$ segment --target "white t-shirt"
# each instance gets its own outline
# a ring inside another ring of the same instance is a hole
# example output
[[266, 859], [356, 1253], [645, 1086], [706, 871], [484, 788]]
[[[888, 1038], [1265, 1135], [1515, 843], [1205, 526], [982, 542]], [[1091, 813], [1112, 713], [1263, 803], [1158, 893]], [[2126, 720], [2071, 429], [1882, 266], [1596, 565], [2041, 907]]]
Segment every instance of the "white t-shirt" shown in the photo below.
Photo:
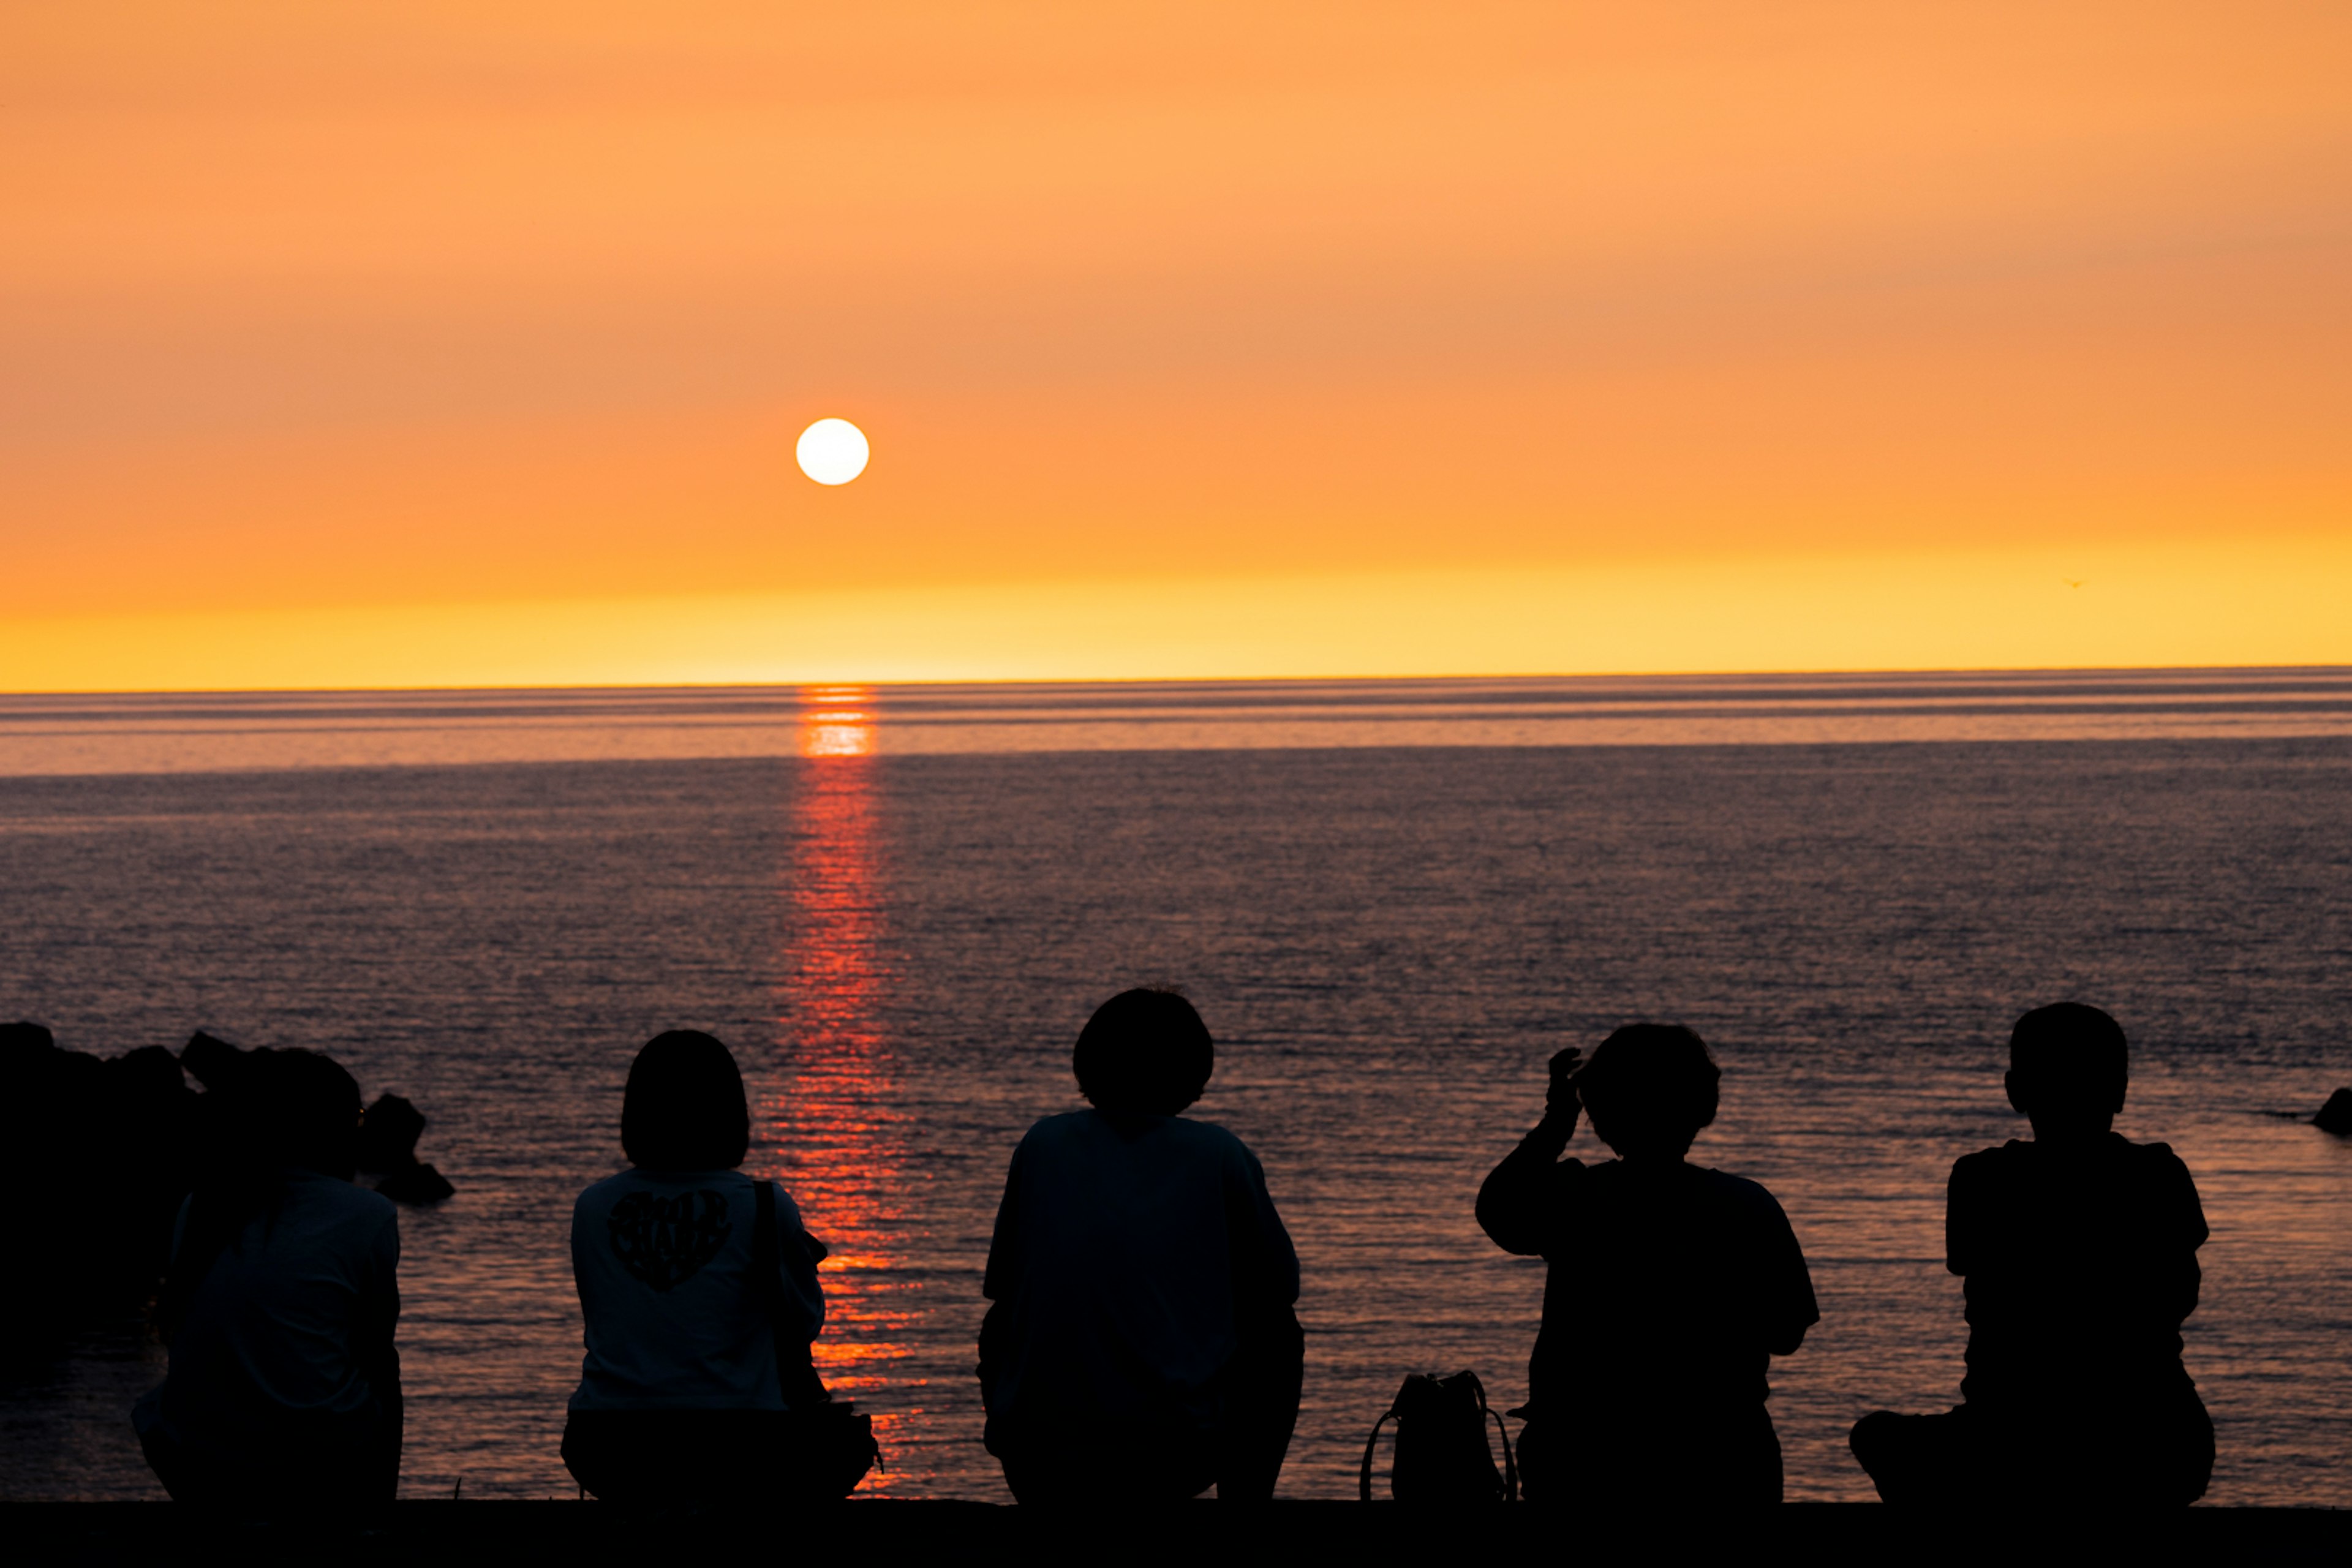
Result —
[[990, 1429], [999, 1438], [1029, 1421], [1096, 1423], [1107, 1428], [1212, 1431], [1223, 1423], [1218, 1379], [1239, 1349], [1242, 1312], [1289, 1306], [1299, 1295], [1299, 1265], [1255, 1157], [1237, 1137], [1219, 1126], [1176, 1117], [1112, 1117], [1088, 1110], [1048, 1118], [1033, 1126], [1014, 1152], [994, 1232], [983, 1292], [992, 1300]]
[[[283, 1203], [274, 1215], [257, 1216], [211, 1266], [172, 1338], [166, 1382], [134, 1407], [134, 1424], [143, 1432], [158, 1422], [175, 1441], [232, 1458], [257, 1458], [301, 1433], [328, 1437], [343, 1419], [363, 1422], [375, 1397], [361, 1366], [361, 1352], [370, 1341], [389, 1342], [398, 1315], [398, 1222], [394, 1203], [346, 1181], [298, 1168], [287, 1172]], [[174, 1233], [174, 1254], [184, 1238], [190, 1206], [184, 1204]]]
[[[751, 1244], [756, 1201], [752, 1179], [740, 1171], [656, 1172], [632, 1168], [585, 1189], [575, 1205], [572, 1238], [573, 1271], [583, 1313], [585, 1350], [581, 1384], [569, 1403], [572, 1410], [785, 1409], [779, 1381], [773, 1324], [752, 1286]], [[795, 1204], [779, 1189], [776, 1206], [782, 1308], [794, 1345], [813, 1341], [823, 1324], [824, 1306], [815, 1268], [827, 1250], [803, 1229]]]

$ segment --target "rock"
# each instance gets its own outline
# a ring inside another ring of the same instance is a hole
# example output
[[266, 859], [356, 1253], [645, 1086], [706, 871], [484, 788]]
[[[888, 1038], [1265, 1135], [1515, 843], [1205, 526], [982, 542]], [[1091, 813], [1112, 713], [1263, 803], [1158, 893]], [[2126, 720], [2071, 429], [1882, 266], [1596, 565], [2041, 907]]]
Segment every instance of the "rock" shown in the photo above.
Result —
[[180, 1066], [210, 1091], [217, 1091], [225, 1088], [238, 1076], [250, 1053], [200, 1030], [193, 1036], [180, 1054]]
[[0, 1175], [12, 1205], [11, 1254], [19, 1263], [0, 1300], [0, 1318], [12, 1332], [48, 1333], [100, 1315], [136, 1308], [152, 1291], [167, 1258], [173, 1222], [192, 1181], [197, 1097], [187, 1089], [178, 1062], [165, 1050], [152, 1047], [110, 1060], [57, 1047], [49, 1031], [37, 1024], [0, 1025]]
[[0, 1070], [14, 1071], [20, 1058], [32, 1058], [55, 1048], [53, 1034], [46, 1026], [26, 1021], [0, 1025]]
[[428, 1121], [406, 1098], [385, 1093], [365, 1110], [361, 1120], [357, 1164], [360, 1170], [375, 1173], [403, 1170], [416, 1163], [415, 1146]]
[[2352, 1088], [2340, 1088], [2333, 1093], [2318, 1113], [2313, 1119], [2313, 1124], [2326, 1131], [2338, 1135], [2352, 1136]]
[[34, 1023], [0, 1026], [0, 1157], [36, 1179], [64, 1169], [88, 1172], [105, 1154], [95, 1146], [107, 1120], [110, 1082], [106, 1065], [94, 1057], [56, 1047], [49, 1030]]
[[375, 1192], [401, 1203], [421, 1205], [442, 1202], [454, 1194], [454, 1187], [429, 1163], [413, 1163], [407, 1167], [386, 1174], [376, 1183]]
[[193, 1092], [187, 1089], [183, 1067], [166, 1047], [150, 1045], [106, 1060], [108, 1070], [119, 1091], [134, 1100], [174, 1101]]
[[361, 1122], [358, 1169], [380, 1174], [373, 1190], [396, 1201], [415, 1205], [436, 1204], [454, 1194], [454, 1187], [429, 1164], [419, 1163], [414, 1150], [428, 1121], [407, 1099], [386, 1093], [366, 1109]]
[[199, 1124], [205, 1113], [202, 1097], [187, 1086], [181, 1065], [168, 1049], [151, 1045], [105, 1061], [110, 1094], [108, 1141], [116, 1151], [116, 1176], [124, 1185], [121, 1203], [133, 1229], [113, 1260], [117, 1269], [116, 1291], [129, 1299], [144, 1299], [169, 1261], [172, 1234], [181, 1205], [193, 1185], [198, 1154]]

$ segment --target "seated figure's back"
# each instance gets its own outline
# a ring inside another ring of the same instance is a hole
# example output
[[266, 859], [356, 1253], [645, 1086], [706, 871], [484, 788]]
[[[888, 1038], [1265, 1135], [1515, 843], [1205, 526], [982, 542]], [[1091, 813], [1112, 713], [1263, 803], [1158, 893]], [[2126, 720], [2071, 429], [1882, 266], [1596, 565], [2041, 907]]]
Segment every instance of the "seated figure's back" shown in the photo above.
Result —
[[[397, 1220], [392, 1202], [343, 1180], [306, 1169], [287, 1170], [275, 1212], [252, 1215], [217, 1255], [173, 1336], [172, 1379], [163, 1387], [162, 1417], [242, 1456], [261, 1457], [295, 1420], [320, 1422], [364, 1411], [378, 1398], [361, 1365], [361, 1321], [373, 1312], [385, 1331], [396, 1312]], [[185, 1245], [184, 1214], [175, 1237]]]
[[1090, 1110], [1049, 1117], [1032, 1127], [1014, 1155], [985, 1290], [1019, 1323], [994, 1391], [1001, 1408], [1027, 1419], [1074, 1419], [1149, 1428], [1171, 1422], [1206, 1428], [1219, 1424], [1217, 1379], [1239, 1348], [1238, 1302], [1287, 1299], [1297, 1291], [1297, 1261], [1270, 1204], [1259, 1163], [1237, 1137], [1221, 1127], [1172, 1116], [1115, 1116]]
[[388, 1507], [396, 1488], [404, 1413], [396, 1348], [398, 1224], [391, 1201], [352, 1184], [361, 1098], [355, 1079], [333, 1060], [304, 1050], [256, 1051], [208, 1099], [208, 1155], [204, 1176], [182, 1210], [155, 1313], [171, 1346], [166, 1380], [134, 1405], [131, 1421], [148, 1460], [174, 1499], [263, 1513]]
[[1962, 1158], [1953, 1168], [1948, 1204], [1948, 1267], [1964, 1278], [1970, 1336], [1963, 1395], [1970, 1403], [2021, 1410], [2088, 1396], [2106, 1400], [2177, 1394], [2189, 1385], [2182, 1363], [2181, 1324], [2196, 1307], [2200, 1278], [2196, 1253], [2209, 1235], [2192, 1178], [2168, 1144], [2135, 1144], [2111, 1131], [2094, 1142], [2074, 1146], [2016, 1141]]
[[1299, 1265], [1256, 1158], [1233, 1132], [1178, 1114], [1198, 1100], [1214, 1068], [1214, 1044], [1191, 1004], [1171, 992], [1137, 989], [1112, 997], [1089, 1018], [1072, 1057], [1076, 1079], [1094, 1109], [1045, 1117], [1028, 1131], [1012, 1159], [987, 1265], [979, 1371], [987, 1415], [985, 1439], [1017, 1500], [1052, 1505], [1178, 1501], [1215, 1485], [1221, 1500], [1260, 1501], [1272, 1495], [1297, 1414], [1304, 1346], [1293, 1308], [1299, 1292]]
[[1564, 1405], [1608, 1420], [1647, 1419], [1654, 1412], [1752, 1405], [1767, 1398], [1769, 1353], [1797, 1342], [1818, 1315], [1805, 1266], [1784, 1213], [1769, 1192], [1754, 1181], [1690, 1163], [1647, 1168], [1620, 1160], [1584, 1167], [1567, 1161], [1554, 1168], [1551, 1228], [1542, 1254], [1570, 1261], [1570, 1270], [1546, 1297], [1543, 1335], [1530, 1363], [1530, 1388]]
[[2133, 1144], [2112, 1130], [2128, 1090], [2128, 1046], [2120, 1026], [2101, 1009], [2063, 1002], [2030, 1011], [2014, 1026], [2006, 1090], [2012, 1108], [2030, 1120], [2035, 1137], [1965, 1156], [1954, 1164], [1948, 1193], [1947, 1267], [1963, 1279], [1970, 1331], [1961, 1405], [1937, 1415], [1873, 1412], [1852, 1429], [1853, 1449], [1887, 1502], [1953, 1508], [2100, 1509], [2184, 1506], [2203, 1494], [2214, 1461], [2214, 1430], [2183, 1364], [2181, 1326], [2196, 1307], [2200, 1276], [2196, 1253], [2208, 1236], [2194, 1183], [2185, 1164], [2164, 1143]]

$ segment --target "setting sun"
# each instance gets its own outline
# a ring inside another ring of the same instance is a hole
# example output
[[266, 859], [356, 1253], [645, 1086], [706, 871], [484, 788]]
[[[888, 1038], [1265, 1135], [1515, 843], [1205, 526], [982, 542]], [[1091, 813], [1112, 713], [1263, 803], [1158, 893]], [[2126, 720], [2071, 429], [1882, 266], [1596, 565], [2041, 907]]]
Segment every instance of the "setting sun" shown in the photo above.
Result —
[[814, 422], [802, 432], [796, 446], [796, 459], [804, 475], [817, 483], [829, 486], [845, 485], [864, 472], [871, 453], [866, 437], [855, 424], [844, 419], [829, 416]]

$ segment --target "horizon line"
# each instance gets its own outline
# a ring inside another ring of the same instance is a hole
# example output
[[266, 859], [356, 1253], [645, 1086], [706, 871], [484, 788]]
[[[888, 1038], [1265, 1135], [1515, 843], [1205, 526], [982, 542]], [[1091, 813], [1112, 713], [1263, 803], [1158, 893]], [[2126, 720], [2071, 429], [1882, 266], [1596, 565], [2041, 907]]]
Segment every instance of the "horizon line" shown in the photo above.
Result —
[[0, 699], [49, 697], [125, 697], [177, 698], [322, 695], [359, 696], [487, 692], [678, 692], [709, 691], [1025, 688], [1382, 684], [1479, 681], [1633, 681], [1899, 677], [2110, 676], [2254, 674], [2352, 675], [2352, 664], [2256, 664], [1972, 665], [1558, 671], [1458, 671], [1415, 674], [1295, 674], [1020, 679], [836, 679], [825, 680], [469, 683], [161, 688], [52, 687], [0, 689]]

